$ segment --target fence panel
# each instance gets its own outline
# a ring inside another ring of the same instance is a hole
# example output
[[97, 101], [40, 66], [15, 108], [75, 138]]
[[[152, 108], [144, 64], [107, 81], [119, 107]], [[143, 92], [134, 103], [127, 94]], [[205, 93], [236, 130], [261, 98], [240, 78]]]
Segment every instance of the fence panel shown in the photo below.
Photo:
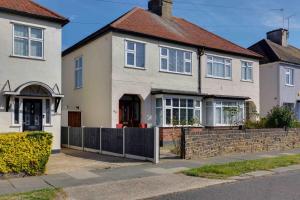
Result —
[[101, 145], [102, 151], [109, 152], [117, 154], [123, 154], [123, 129], [101, 128]]
[[100, 150], [100, 128], [84, 128], [84, 147], [87, 148], [95, 150]]
[[68, 145], [68, 127], [61, 127], [61, 144], [64, 145]]
[[82, 147], [82, 128], [72, 127], [70, 127], [69, 130], [69, 145], [72, 146], [78, 147]]
[[125, 154], [127, 154], [137, 156], [154, 159], [154, 149], [155, 135], [155, 131], [153, 128], [149, 129], [131, 128], [126, 128], [125, 131]]

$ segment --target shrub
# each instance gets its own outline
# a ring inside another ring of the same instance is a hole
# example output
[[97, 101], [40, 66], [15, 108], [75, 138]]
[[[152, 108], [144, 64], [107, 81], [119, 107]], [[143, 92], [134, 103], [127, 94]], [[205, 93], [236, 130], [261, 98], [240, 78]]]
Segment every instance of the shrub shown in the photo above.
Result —
[[260, 129], [268, 127], [266, 125], [266, 120], [268, 119], [264, 118], [262, 118], [258, 121], [247, 120], [244, 125], [246, 129]]
[[41, 174], [45, 172], [45, 168], [51, 153], [52, 136], [50, 133], [40, 132], [27, 132], [25, 133], [18, 133], [4, 134], [0, 134], [0, 173], [6, 174], [7, 173], [24, 173], [27, 175], [36, 175]]
[[276, 106], [278, 107], [274, 107], [267, 116], [266, 124], [268, 128], [286, 128], [284, 127], [290, 128], [292, 127], [296, 120], [293, 112], [288, 108], [283, 106], [282, 107]]

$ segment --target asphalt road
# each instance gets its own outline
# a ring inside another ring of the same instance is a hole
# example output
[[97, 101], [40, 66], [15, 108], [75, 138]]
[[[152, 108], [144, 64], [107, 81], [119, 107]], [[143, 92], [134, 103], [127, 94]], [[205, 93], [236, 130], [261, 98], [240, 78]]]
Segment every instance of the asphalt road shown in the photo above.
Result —
[[193, 190], [189, 191], [162, 196], [156, 198], [152, 198], [152, 200], [300, 200], [300, 171], [294, 171], [292, 172], [284, 173], [277, 175], [270, 176], [251, 179], [246, 180], [233, 183], [214, 186], [206, 188]]

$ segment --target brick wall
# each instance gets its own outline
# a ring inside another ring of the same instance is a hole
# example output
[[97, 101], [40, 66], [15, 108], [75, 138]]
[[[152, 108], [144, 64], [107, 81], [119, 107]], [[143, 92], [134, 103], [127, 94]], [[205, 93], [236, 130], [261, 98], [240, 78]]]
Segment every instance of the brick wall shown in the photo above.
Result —
[[287, 131], [280, 129], [264, 129], [242, 130], [206, 130], [199, 131], [187, 130], [185, 136], [185, 158], [188, 159], [206, 158], [216, 156], [229, 154], [236, 153], [245, 153], [258, 152], [280, 150], [284, 150], [296, 148], [300, 148], [300, 129], [291, 129]]

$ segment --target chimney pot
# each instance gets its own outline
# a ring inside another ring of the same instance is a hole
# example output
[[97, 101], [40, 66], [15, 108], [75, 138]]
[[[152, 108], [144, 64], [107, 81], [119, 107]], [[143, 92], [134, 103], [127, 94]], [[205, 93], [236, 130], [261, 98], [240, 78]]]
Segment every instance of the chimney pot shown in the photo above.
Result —
[[282, 28], [280, 29], [274, 30], [267, 33], [267, 39], [271, 40], [271, 41], [285, 47], [289, 46], [288, 45], [288, 34], [289, 34], [288, 30]]
[[174, 15], [172, 13], [173, 11], [173, 0], [149, 0], [148, 5], [148, 10], [162, 17], [166, 18], [170, 18]]

